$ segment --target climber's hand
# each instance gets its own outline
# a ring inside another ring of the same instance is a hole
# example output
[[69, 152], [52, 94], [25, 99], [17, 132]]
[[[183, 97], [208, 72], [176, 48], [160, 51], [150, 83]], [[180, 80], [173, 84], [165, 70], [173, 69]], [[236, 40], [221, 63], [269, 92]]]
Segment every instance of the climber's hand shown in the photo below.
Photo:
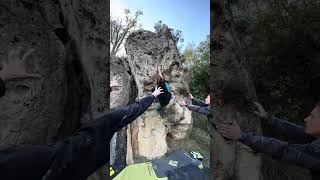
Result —
[[183, 100], [184, 101], [180, 101], [178, 102], [180, 106], [185, 107], [187, 105], [185, 101]]
[[24, 54], [20, 60], [19, 54], [21, 50], [22, 49], [18, 49], [16, 50], [12, 50], [9, 52], [7, 62], [4, 62], [2, 65], [2, 69], [0, 72], [0, 77], [3, 81], [7, 81], [20, 79], [41, 78], [41, 75], [39, 74], [31, 74], [26, 72], [26, 64], [27, 64], [34, 59], [31, 58], [33, 51], [34, 53], [34, 49], [32, 49], [28, 51], [25, 53]]
[[189, 94], [190, 99], [194, 99], [193, 95], [190, 93]]
[[157, 87], [156, 85], [154, 92], [151, 94], [156, 97], [163, 93], [163, 89], [161, 87]]
[[256, 102], [254, 102], [255, 108], [256, 106], [257, 111], [254, 111], [255, 114], [259, 116], [259, 117], [263, 119], [267, 117], [267, 113], [264, 108], [260, 103]]
[[118, 78], [117, 76], [115, 77], [111, 80], [110, 85], [111, 88], [116, 88], [124, 86], [119, 83], [119, 82], [121, 78], [120, 75]]
[[157, 68], [158, 74], [161, 79], [165, 79], [164, 78], [161, 71], [161, 66], [157, 66]]
[[239, 140], [241, 135], [241, 131], [240, 127], [236, 122], [235, 120], [232, 124], [218, 124], [217, 127], [218, 132], [224, 137], [228, 139], [235, 140]]

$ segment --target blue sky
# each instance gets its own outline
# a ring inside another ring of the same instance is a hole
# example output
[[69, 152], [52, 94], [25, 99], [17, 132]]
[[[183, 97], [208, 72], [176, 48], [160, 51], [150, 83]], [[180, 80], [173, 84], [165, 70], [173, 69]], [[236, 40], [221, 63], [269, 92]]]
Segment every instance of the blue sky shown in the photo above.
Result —
[[129, 9], [132, 13], [138, 10], [143, 11], [143, 15], [139, 17], [142, 24], [142, 28], [147, 30], [154, 31], [154, 24], [160, 20], [171, 28], [181, 30], [184, 40], [184, 47], [189, 43], [193, 43], [197, 45], [202, 41], [206, 39], [206, 35], [208, 35], [210, 31], [210, 0], [111, 0], [111, 7], [110, 5], [111, 16], [124, 17], [124, 9]]

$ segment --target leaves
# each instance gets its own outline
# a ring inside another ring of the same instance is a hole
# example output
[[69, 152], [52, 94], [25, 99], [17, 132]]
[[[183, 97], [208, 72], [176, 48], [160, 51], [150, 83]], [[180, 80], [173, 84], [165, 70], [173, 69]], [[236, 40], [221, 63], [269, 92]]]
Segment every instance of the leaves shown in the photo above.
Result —
[[190, 89], [192, 93], [196, 98], [201, 99], [202, 99], [208, 95], [210, 87], [209, 86], [209, 76], [210, 48], [209, 44], [210, 40], [209, 37], [208, 35], [206, 40], [201, 42], [196, 48], [194, 44], [189, 44], [183, 53], [183, 61], [182, 59], [184, 66], [190, 67], [189, 68], [189, 78], [188, 80]]
[[[320, 43], [319, 39], [320, 15], [319, 5], [315, 5], [313, 1], [302, 1], [289, 3], [285, 0], [273, 0], [268, 3], [267, 8], [257, 16], [256, 20], [250, 22], [250, 28], [240, 31], [240, 36], [252, 36], [252, 42], [242, 42], [245, 45], [244, 52], [247, 58], [250, 71], [255, 82], [257, 93], [262, 103], [268, 105], [275, 114], [283, 117], [287, 117], [291, 119], [300, 119], [308, 113], [316, 100], [319, 96], [320, 89], [313, 84], [320, 84], [319, 79], [314, 78], [319, 74], [320, 62]], [[235, 23], [241, 23], [240, 21]]]

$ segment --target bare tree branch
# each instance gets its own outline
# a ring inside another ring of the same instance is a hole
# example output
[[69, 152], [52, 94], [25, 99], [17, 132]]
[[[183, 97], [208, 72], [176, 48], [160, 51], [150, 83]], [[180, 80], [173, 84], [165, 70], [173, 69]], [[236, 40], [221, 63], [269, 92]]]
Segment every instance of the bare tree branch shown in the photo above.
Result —
[[111, 19], [110, 28], [111, 28], [110, 35], [111, 41], [110, 39], [111, 51], [111, 56], [115, 56], [118, 51], [119, 51], [120, 47], [123, 43], [132, 30], [138, 26], [138, 19], [140, 15], [143, 15], [142, 11], [136, 11], [134, 15], [130, 15], [130, 13], [131, 13], [129, 9], [125, 9], [125, 23], [123, 23], [122, 19], [118, 18], [117, 20]]

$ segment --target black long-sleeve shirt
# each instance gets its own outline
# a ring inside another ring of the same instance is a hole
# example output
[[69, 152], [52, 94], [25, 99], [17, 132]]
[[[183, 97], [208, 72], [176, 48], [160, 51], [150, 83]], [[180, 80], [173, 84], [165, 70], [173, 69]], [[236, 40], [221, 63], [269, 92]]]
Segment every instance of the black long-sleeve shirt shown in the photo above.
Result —
[[263, 121], [268, 125], [274, 127], [274, 130], [278, 131], [285, 134], [287, 138], [294, 141], [298, 143], [307, 141], [309, 143], [303, 144], [291, 144], [287, 142], [272, 138], [269, 138], [261, 136], [257, 136], [252, 133], [242, 133], [240, 140], [243, 143], [247, 145], [255, 151], [260, 153], [264, 153], [270, 155], [275, 158], [279, 159], [284, 160], [290, 163], [296, 164], [311, 170], [313, 176], [313, 180], [320, 180], [320, 140], [304, 133], [304, 128], [300, 126], [294, 124], [287, 121], [281, 120], [270, 115]]
[[[0, 150], [0, 179], [17, 180], [21, 179], [48, 180], [62, 180], [85, 179], [109, 161], [109, 144], [112, 137], [115, 132], [133, 121], [139, 116], [151, 105], [154, 100], [154, 96], [152, 95], [143, 98], [128, 107], [118, 108], [96, 119], [96, 121], [82, 128], [74, 135], [61, 142], [59, 142], [49, 145], [32, 145], [18, 146], [10, 149]], [[4, 83], [0, 79], [0, 94], [4, 96], [5, 88]]]
[[204, 102], [200, 100], [194, 99], [192, 99], [191, 102], [186, 105], [187, 108], [195, 112], [208, 116], [208, 119], [210, 119], [211, 111], [210, 106]]
[[216, 129], [216, 125], [214, 121], [210, 106], [211, 105], [207, 104], [203, 101], [195, 99], [193, 99], [185, 106], [190, 110], [207, 116], [208, 121], [212, 127]]

